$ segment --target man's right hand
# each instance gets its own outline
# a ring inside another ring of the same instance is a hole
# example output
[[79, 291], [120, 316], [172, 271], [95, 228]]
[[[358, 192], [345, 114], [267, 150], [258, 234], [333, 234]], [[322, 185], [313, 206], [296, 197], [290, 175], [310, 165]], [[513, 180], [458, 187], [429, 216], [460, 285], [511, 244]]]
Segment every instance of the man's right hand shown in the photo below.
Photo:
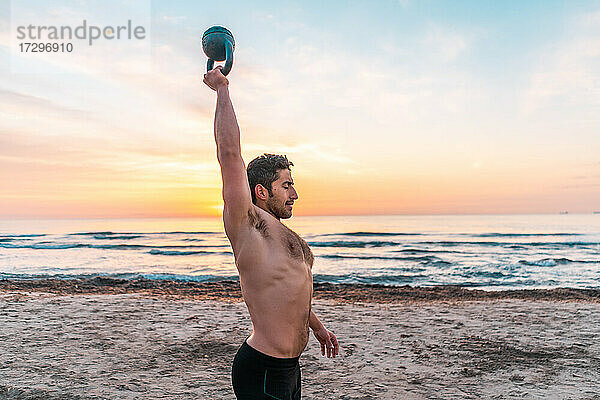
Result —
[[204, 83], [212, 89], [216, 91], [220, 88], [228, 86], [228, 81], [226, 77], [221, 73], [222, 66], [217, 66], [206, 74], [204, 76]]

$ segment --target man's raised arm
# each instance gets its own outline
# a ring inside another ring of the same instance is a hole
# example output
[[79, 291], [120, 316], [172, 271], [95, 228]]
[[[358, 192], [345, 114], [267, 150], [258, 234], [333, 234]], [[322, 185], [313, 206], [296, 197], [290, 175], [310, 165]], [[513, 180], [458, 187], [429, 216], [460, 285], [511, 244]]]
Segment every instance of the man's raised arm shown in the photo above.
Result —
[[220, 66], [207, 73], [204, 77], [204, 81], [209, 87], [217, 92], [217, 101], [214, 124], [214, 132], [217, 149], [217, 156], [221, 169], [223, 185], [224, 215], [225, 228], [229, 237], [236, 236], [241, 224], [252, 204], [245, 166], [241, 155], [240, 138], [240, 131], [228, 90], [228, 80], [221, 72]]

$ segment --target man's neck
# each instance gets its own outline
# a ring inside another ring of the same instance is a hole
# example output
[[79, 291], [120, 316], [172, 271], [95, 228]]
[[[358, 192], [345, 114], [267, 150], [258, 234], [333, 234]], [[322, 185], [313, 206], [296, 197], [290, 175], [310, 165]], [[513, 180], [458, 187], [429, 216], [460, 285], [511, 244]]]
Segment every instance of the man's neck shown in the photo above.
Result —
[[264, 203], [258, 203], [260, 204], [256, 204], [256, 206], [263, 210], [271, 215], [280, 222], [280, 217], [279, 217], [272, 212], [269, 208], [265, 207]]

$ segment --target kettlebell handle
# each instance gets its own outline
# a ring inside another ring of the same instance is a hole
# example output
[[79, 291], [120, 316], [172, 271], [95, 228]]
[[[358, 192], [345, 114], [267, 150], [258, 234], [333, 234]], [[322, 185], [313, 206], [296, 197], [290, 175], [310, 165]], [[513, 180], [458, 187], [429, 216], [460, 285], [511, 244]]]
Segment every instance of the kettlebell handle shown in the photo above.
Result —
[[[225, 48], [226, 58], [225, 63], [222, 69], [222, 74], [226, 76], [231, 70], [233, 63], [233, 45], [229, 40], [225, 40]], [[207, 72], [211, 71], [214, 67], [215, 60], [209, 58], [207, 64]]]

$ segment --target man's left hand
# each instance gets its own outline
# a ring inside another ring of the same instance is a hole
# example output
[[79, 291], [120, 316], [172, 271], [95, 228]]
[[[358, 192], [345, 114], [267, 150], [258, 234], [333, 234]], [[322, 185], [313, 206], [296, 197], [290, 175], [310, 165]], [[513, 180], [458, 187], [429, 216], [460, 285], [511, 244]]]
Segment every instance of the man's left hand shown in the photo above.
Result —
[[315, 338], [320, 342], [321, 346], [321, 352], [324, 357], [325, 353], [325, 350], [327, 350], [327, 357], [331, 359], [332, 355], [335, 359], [339, 352], [339, 344], [335, 335], [324, 327], [318, 331], [313, 331]]

